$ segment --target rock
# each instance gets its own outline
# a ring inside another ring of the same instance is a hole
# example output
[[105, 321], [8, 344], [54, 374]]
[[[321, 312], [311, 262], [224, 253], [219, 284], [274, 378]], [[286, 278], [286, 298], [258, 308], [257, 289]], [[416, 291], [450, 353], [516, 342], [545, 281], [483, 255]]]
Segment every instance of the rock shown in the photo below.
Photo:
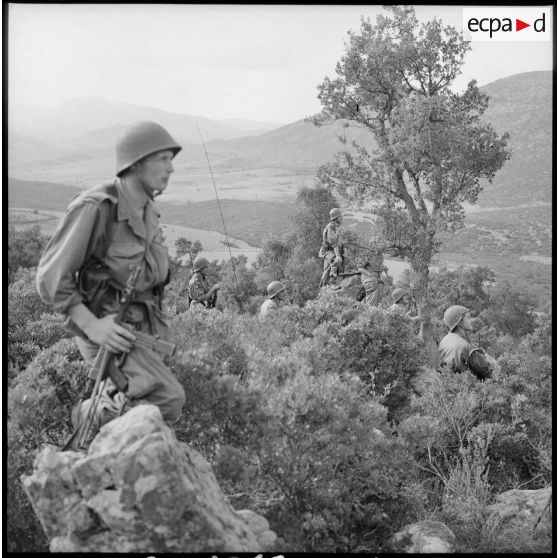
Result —
[[276, 539], [265, 518], [246, 509], [239, 514], [233, 509], [219, 487], [210, 465], [201, 455], [186, 444], [178, 442], [174, 434], [165, 424], [158, 408], [152, 405], [140, 405], [102, 427], [85, 455], [79, 452], [61, 452], [49, 446], [36, 457], [33, 474], [22, 477], [23, 486], [49, 538], [51, 552], [259, 552], [268, 550]]
[[440, 374], [434, 369], [428, 366], [422, 366], [413, 376], [410, 380], [410, 383], [414, 391], [420, 396], [424, 395], [432, 391], [433, 387], [440, 381]]
[[506, 527], [514, 531], [521, 530], [527, 530], [532, 533], [540, 517], [540, 519], [534, 534], [538, 536], [544, 535], [552, 533], [552, 523], [551, 510], [552, 506], [549, 500], [552, 494], [552, 487], [550, 486], [545, 488], [536, 490], [521, 490], [517, 489], [507, 491], [496, 496], [495, 502], [487, 507], [493, 518], [497, 518], [507, 523]]
[[277, 541], [277, 536], [274, 532], [270, 530], [267, 519], [251, 510], [237, 510], [236, 514], [241, 517], [249, 529], [257, 538], [260, 548], [266, 551], [271, 551], [275, 549], [274, 546]]
[[359, 276], [351, 276], [353, 277], [348, 277], [340, 281], [340, 285], [342, 289], [340, 292], [354, 300], [356, 300], [357, 295], [362, 285], [361, 281]]
[[391, 537], [389, 542], [391, 546], [405, 553], [454, 553], [456, 538], [453, 532], [443, 523], [429, 520], [407, 525], [401, 530]]

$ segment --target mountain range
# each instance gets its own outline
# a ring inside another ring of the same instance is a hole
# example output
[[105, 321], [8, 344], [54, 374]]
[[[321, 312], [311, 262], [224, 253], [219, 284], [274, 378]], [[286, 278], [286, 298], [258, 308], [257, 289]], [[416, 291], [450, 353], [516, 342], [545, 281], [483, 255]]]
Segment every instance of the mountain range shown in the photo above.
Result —
[[[272, 168], [312, 177], [317, 166], [326, 162], [342, 148], [337, 136], [342, 133], [364, 145], [371, 145], [372, 140], [366, 130], [338, 123], [317, 127], [304, 119], [282, 126], [269, 122], [261, 123], [235, 119], [219, 121], [124, 103], [113, 103], [97, 98], [67, 101], [54, 108], [9, 106], [9, 175], [15, 178], [88, 185], [87, 177], [94, 181], [110, 172], [114, 165], [114, 139], [124, 126], [133, 120], [154, 120], [167, 127], [184, 147], [183, 156], [177, 161], [175, 177], [186, 176], [194, 169], [206, 167], [205, 154], [199, 147], [200, 139], [196, 123], [202, 131], [214, 169], [228, 172]], [[512, 156], [491, 184], [486, 184], [478, 205], [494, 207], [514, 206], [536, 202], [550, 203], [552, 180], [552, 72], [527, 72], [498, 80], [480, 88], [491, 97], [484, 118], [500, 133], [509, 132]]]

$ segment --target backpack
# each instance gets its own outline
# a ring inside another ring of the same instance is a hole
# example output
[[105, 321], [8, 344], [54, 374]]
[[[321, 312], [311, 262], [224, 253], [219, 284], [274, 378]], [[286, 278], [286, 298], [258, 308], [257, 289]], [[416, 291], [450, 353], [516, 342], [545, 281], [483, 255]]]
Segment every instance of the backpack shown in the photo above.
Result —
[[485, 351], [480, 348], [475, 348], [470, 351], [467, 361], [467, 363], [471, 371], [479, 380], [483, 380], [492, 377], [492, 368], [489, 363], [486, 357]]

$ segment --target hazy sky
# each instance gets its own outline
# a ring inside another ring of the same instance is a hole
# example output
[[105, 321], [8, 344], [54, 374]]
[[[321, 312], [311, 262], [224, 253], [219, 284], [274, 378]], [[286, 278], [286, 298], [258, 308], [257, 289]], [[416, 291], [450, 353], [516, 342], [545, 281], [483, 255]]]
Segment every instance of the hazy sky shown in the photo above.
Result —
[[[334, 77], [335, 64], [344, 52], [344, 40], [349, 29], [359, 30], [361, 14], [373, 19], [384, 10], [379, 6], [190, 5], [122, 4], [30, 4], [9, 5], [8, 65], [9, 103], [53, 106], [66, 99], [98, 96], [110, 101], [147, 105], [170, 111], [219, 119], [242, 118], [288, 123], [320, 111], [316, 88], [325, 76]], [[472, 77], [481, 85], [517, 73], [538, 70], [553, 70], [552, 41], [546, 42], [512, 42], [473, 43], [457, 85], [461, 90]], [[416, 6], [418, 19], [440, 18], [446, 23], [462, 30], [462, 6]]]

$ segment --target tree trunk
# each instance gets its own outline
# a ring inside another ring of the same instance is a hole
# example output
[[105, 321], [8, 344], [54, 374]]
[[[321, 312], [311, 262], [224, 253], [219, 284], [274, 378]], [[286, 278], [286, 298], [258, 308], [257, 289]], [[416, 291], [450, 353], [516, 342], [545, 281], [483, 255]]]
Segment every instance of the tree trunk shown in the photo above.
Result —
[[429, 274], [428, 264], [430, 263], [434, 251], [433, 235], [427, 233], [422, 246], [419, 246], [411, 260], [411, 287], [417, 300], [417, 304], [418, 314], [421, 319], [421, 324], [418, 336], [425, 344], [431, 368], [438, 369], [440, 362], [439, 363], [438, 341], [435, 335], [433, 323], [431, 315], [431, 301], [428, 294]]

